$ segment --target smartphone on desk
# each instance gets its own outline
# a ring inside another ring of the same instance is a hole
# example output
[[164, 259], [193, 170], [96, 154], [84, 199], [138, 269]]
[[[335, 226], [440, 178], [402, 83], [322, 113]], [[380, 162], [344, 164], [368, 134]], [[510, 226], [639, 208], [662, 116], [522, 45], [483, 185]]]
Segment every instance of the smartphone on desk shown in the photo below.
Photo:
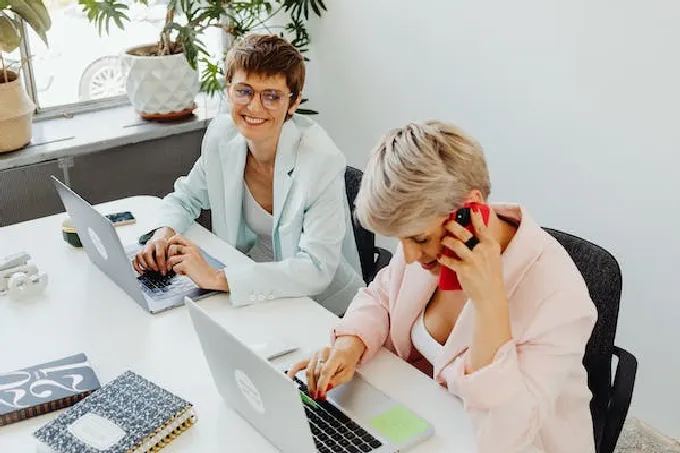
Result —
[[[474, 235], [474, 228], [472, 224], [472, 212], [481, 212], [484, 225], [488, 225], [490, 210], [488, 204], [476, 203], [466, 203], [462, 208], [455, 211], [450, 214], [448, 220], [454, 220]], [[458, 280], [456, 272], [449, 268], [442, 265], [440, 269], [439, 284], [439, 288], [443, 290], [459, 290], [463, 288]], [[450, 257], [457, 257], [456, 253], [445, 247], [441, 250], [443, 254]], [[452, 234], [447, 231], [447, 236]]]
[[122, 211], [124, 212], [119, 212], [106, 215], [107, 218], [112, 222], [115, 227], [125, 225], [134, 224], [136, 220], [130, 211]]

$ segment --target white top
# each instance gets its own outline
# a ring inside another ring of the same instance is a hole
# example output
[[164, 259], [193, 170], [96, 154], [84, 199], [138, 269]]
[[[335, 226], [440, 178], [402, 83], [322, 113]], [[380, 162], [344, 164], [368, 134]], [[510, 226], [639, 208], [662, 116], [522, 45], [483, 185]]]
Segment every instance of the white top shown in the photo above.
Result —
[[254, 198], [248, 187], [244, 181], [243, 215], [247, 225], [258, 237], [257, 241], [251, 249], [248, 254], [250, 258], [257, 262], [270, 262], [275, 260], [274, 255], [271, 236], [272, 232], [273, 218], [271, 214], [261, 207], [259, 203]]
[[424, 310], [423, 310], [413, 325], [411, 332], [411, 339], [414, 346], [431, 364], [434, 364], [435, 357], [440, 351], [442, 347], [431, 335], [424, 325]]

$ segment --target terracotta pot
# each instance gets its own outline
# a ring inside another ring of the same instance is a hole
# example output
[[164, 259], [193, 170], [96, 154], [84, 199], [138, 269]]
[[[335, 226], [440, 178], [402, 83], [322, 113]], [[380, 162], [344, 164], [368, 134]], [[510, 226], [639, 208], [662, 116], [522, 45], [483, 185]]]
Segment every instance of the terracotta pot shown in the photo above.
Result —
[[35, 106], [23, 88], [21, 81], [17, 74], [7, 70], [8, 78], [12, 81], [8, 82], [0, 83], [0, 152], [4, 152], [16, 150], [22, 148], [28, 144], [32, 137], [32, 125], [33, 113]]

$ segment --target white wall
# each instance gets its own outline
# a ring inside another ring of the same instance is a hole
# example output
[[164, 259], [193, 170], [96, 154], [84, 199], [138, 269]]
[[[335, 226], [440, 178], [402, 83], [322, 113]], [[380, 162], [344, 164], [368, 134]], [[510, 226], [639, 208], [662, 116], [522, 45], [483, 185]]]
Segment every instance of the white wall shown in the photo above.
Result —
[[321, 109], [319, 120], [346, 152], [350, 164], [364, 167], [368, 151], [386, 129], [413, 119], [438, 118], [455, 122], [482, 141], [488, 156], [492, 177], [494, 201], [521, 201], [540, 223], [573, 232], [603, 245], [617, 256], [624, 272], [624, 289], [617, 343], [637, 355], [640, 365], [632, 412], [669, 434], [680, 438], [680, 333], [676, 327], [680, 314], [677, 283], [680, 279], [680, 156], [680, 2], [668, 0], [568, 0], [481, 0], [473, 1], [449, 0], [345, 0], [327, 3], [330, 12], [313, 24], [309, 90], [310, 106]]

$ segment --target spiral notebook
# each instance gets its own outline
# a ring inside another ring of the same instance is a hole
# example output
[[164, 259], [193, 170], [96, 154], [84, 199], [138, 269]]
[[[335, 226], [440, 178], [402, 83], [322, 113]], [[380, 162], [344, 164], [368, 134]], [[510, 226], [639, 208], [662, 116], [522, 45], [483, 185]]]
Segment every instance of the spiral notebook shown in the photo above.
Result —
[[161, 449], [196, 422], [196, 415], [192, 404], [139, 375], [131, 371], [126, 371], [94, 393], [66, 410], [55, 419], [33, 433], [39, 444], [39, 451], [53, 453], [145, 453]]

